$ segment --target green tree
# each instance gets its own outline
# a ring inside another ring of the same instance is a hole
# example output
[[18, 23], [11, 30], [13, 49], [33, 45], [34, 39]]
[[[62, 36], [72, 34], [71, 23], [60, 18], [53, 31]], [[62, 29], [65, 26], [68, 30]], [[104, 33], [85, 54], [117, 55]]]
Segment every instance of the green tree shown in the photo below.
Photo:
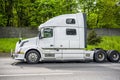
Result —
[[13, 17], [12, 8], [13, 0], [7, 0], [9, 1], [5, 0], [0, 0], [0, 26], [12, 26], [12, 15]]
[[30, 12], [29, 14], [30, 10], [29, 12], [30, 8], [31, 2], [30, 0], [15, 0], [14, 7], [14, 17], [16, 25], [17, 26], [19, 27], [30, 26], [30, 22], [29, 20]]
[[120, 19], [119, 14], [120, 16], [119, 10], [120, 12], [120, 6], [116, 6], [116, 3], [120, 0], [78, 0], [78, 6], [81, 11], [86, 13], [87, 15], [87, 20], [89, 29], [90, 28], [119, 28], [120, 26], [118, 20]]
[[30, 23], [31, 21], [31, 26], [37, 26], [51, 18], [58, 15], [70, 13], [74, 13], [78, 11], [74, 9], [76, 9], [76, 4], [75, 0], [48, 0], [50, 1], [46, 0], [36, 0], [32, 6], [33, 6], [31, 12]]
[[6, 26], [23, 27], [27, 26], [32, 27], [30, 26], [35, 27], [39, 26], [42, 23], [55, 16], [59, 16], [57, 15], [72, 13], [83, 12], [87, 14], [87, 19], [88, 27], [91, 28], [119, 28], [120, 26], [120, 6], [116, 5], [117, 2], [119, 2], [119, 0], [0, 0], [0, 26]]
[[97, 3], [98, 11], [97, 13], [98, 17], [98, 21], [96, 23], [96, 27], [107, 28], [119, 28], [120, 25], [117, 25], [116, 21], [115, 23], [116, 18], [115, 15], [119, 14], [117, 10], [118, 8], [118, 6], [116, 6], [117, 0], [106, 0], [108, 1], [104, 0], [99, 0], [98, 5]]

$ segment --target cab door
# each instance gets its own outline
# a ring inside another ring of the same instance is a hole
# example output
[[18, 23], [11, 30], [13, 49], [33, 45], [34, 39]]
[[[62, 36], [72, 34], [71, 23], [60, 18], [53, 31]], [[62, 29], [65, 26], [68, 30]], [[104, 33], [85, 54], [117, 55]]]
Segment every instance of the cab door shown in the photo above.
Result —
[[43, 50], [44, 49], [54, 48], [54, 37], [53, 32], [54, 34], [53, 28], [43, 28], [42, 31], [42, 35], [41, 33], [42, 37], [39, 42], [39, 48], [40, 46]]
[[39, 41], [39, 46], [42, 50], [44, 60], [61, 60], [61, 53], [62, 51], [56, 48], [55, 45], [55, 40], [54, 42], [55, 38], [54, 35], [55, 37], [55, 32], [53, 27], [49, 27], [51, 28], [44, 28], [41, 35], [43, 36]]

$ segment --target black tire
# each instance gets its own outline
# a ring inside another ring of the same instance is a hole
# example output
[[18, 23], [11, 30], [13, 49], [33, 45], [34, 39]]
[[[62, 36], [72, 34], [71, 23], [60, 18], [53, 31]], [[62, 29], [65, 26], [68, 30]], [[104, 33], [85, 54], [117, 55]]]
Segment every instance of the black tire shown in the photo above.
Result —
[[40, 59], [40, 55], [37, 51], [33, 50], [29, 51], [28, 51], [26, 55], [26, 62], [30, 64], [34, 64], [38, 63]]
[[110, 62], [119, 62], [120, 58], [120, 53], [118, 51], [114, 50], [110, 50], [108, 51], [107, 52], [107, 57]]
[[107, 57], [107, 56], [104, 50], [95, 50], [94, 57], [94, 61], [100, 63], [101, 62], [105, 62]]

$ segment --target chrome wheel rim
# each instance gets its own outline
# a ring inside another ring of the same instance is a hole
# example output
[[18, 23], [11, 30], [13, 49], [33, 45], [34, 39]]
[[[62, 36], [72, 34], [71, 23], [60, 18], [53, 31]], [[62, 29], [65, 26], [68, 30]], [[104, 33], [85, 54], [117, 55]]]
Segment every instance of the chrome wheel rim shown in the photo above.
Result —
[[29, 61], [32, 62], [36, 62], [38, 58], [37, 54], [35, 53], [30, 53], [28, 57]]
[[114, 60], [118, 60], [119, 58], [119, 56], [116, 52], [115, 55], [114, 53], [112, 57], [113, 59]]
[[105, 60], [104, 59], [105, 57], [103, 53], [99, 53], [98, 56], [99, 61]]

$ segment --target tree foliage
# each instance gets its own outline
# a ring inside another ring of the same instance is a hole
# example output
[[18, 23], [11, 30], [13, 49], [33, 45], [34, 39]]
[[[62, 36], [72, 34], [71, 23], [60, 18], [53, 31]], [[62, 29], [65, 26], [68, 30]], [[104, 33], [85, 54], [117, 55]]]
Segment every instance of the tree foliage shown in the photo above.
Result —
[[120, 5], [116, 5], [117, 2], [120, 2], [119, 0], [78, 0], [79, 5], [80, 3], [79, 8], [83, 11], [81, 12], [85, 12], [87, 15], [88, 27], [91, 28], [120, 28]]
[[76, 0], [0, 0], [0, 26], [7, 26], [22, 27], [27, 26], [36, 27], [50, 18], [51, 18], [58, 15], [69, 13], [74, 13], [78, 12], [76, 10], [77, 5]]
[[0, 0], [0, 26], [3, 27], [7, 27], [11, 26], [16, 27], [36, 27], [47, 20], [55, 16], [59, 16], [57, 15], [72, 13], [83, 12], [87, 14], [87, 19], [88, 27], [91, 28], [119, 28], [120, 26], [120, 5], [119, 0]]

